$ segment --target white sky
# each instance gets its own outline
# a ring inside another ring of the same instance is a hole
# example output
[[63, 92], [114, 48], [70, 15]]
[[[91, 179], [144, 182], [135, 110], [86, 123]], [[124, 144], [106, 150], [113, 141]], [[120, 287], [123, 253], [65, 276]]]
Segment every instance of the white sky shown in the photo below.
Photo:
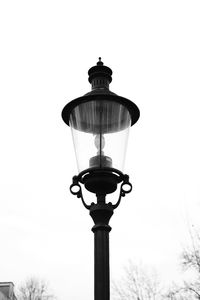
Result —
[[46, 279], [59, 299], [93, 299], [93, 234], [90, 230], [93, 224], [91, 219], [79, 200], [71, 195], [68, 188], [73, 175], [78, 174], [70, 130], [63, 122], [60, 115], [62, 109], [67, 102], [89, 91], [90, 86], [87, 80], [87, 70], [95, 64], [100, 56], [105, 64], [112, 68], [114, 74], [111, 90], [134, 101], [140, 107], [141, 117], [137, 124], [131, 128], [126, 160], [125, 172], [129, 174], [133, 185], [133, 192], [124, 198], [111, 221], [111, 278], [119, 278], [128, 259], [152, 265], [160, 272], [163, 280], [177, 278], [178, 258], [182, 245], [187, 243], [187, 222], [197, 224], [200, 207], [200, 189], [199, 185], [200, 165], [200, 143], [199, 139], [200, 125], [199, 111], [200, 105], [200, 1], [187, 0], [116, 1], [50, 1], [10, 0], [0, 2], [0, 126], [1, 130], [0, 181], [0, 235], [1, 239], [0, 256], [0, 281], [12, 281], [17, 285], [31, 275]]

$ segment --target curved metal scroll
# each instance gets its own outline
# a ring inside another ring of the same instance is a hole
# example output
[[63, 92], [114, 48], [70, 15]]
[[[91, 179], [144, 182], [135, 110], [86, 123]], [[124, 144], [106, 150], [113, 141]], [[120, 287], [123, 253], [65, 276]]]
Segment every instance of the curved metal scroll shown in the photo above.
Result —
[[[73, 195], [77, 196], [77, 198], [81, 198], [83, 204], [86, 209], [91, 210], [89, 209], [93, 206], [94, 202], [93, 202], [89, 205], [85, 202], [83, 197], [81, 185], [80, 184], [81, 180], [80, 175], [78, 176], [74, 176], [73, 178], [73, 182], [70, 186], [70, 190]], [[132, 190], [132, 185], [129, 181], [129, 176], [127, 175], [122, 174], [121, 177], [122, 181], [120, 189], [120, 194], [117, 202], [116, 203], [116, 204], [109, 203], [109, 205], [112, 205], [112, 208], [115, 209], [119, 206], [122, 197], [125, 197], [126, 194], [131, 192]], [[78, 190], [74, 190], [75, 187]]]
[[[122, 196], [123, 197], [125, 197], [126, 194], [131, 192], [132, 190], [132, 185], [129, 181], [129, 177], [128, 175], [124, 175], [123, 181], [120, 188], [120, 194], [118, 200], [116, 204], [112, 205], [113, 209], [116, 209], [119, 205], [121, 201]], [[125, 185], [129, 187], [129, 189], [128, 190], [124, 189]]]
[[[84, 200], [83, 198], [81, 185], [79, 184], [78, 180], [78, 176], [74, 176], [73, 178], [73, 182], [70, 186], [70, 191], [72, 194], [77, 196], [77, 198], [81, 198], [83, 204], [85, 208], [89, 210], [91, 207], [91, 205], [87, 205]], [[73, 191], [74, 186], [75, 187], [78, 187], [78, 190], [77, 191]]]

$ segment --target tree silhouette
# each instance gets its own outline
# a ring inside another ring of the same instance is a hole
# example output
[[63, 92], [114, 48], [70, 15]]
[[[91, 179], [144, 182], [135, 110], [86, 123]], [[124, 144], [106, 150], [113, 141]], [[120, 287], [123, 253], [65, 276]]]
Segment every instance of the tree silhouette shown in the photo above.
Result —
[[49, 293], [49, 289], [47, 284], [45, 281], [37, 279], [38, 278], [32, 277], [28, 279], [19, 287], [19, 290], [17, 298], [20, 300], [52, 300], [56, 298], [51, 294]]
[[125, 275], [121, 282], [113, 282], [112, 289], [113, 295], [116, 300], [161, 300], [161, 293], [160, 284], [157, 277], [156, 272], [151, 271], [150, 275], [145, 269], [144, 266], [138, 266], [130, 261], [128, 265], [125, 269]]

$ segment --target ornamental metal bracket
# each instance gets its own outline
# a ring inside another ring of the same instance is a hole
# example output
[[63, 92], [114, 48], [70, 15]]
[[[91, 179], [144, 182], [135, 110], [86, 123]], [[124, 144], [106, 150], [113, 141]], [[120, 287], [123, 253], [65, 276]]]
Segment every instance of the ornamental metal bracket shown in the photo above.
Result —
[[87, 205], [86, 202], [85, 202], [83, 197], [81, 185], [79, 183], [78, 176], [74, 176], [72, 180], [73, 182], [70, 186], [70, 192], [74, 195], [78, 197], [76, 198], [81, 198], [83, 204], [86, 209], [90, 210], [90, 209], [93, 203], [91, 203], [91, 205]]
[[[120, 188], [120, 194], [117, 202], [115, 202], [117, 203], [112, 205], [113, 209], [116, 209], [119, 205], [121, 201], [122, 196], [123, 197], [125, 197], [126, 194], [131, 192], [132, 190], [132, 185], [129, 181], [129, 176], [125, 174], [123, 177], [123, 181]], [[127, 189], [125, 189], [125, 186], [129, 188]]]
[[[70, 192], [74, 195], [78, 197], [76, 198], [81, 198], [81, 200], [83, 204], [86, 209], [90, 210], [91, 208], [95, 203], [93, 201], [90, 205], [86, 204], [86, 203], [83, 197], [81, 185], [80, 183], [84, 184], [82, 175], [81, 173], [81, 177], [80, 174], [78, 176], [74, 176], [72, 180], [73, 181], [71, 185], [70, 186]], [[125, 174], [120, 173], [120, 180], [118, 180], [118, 184], [121, 180], [120, 192], [118, 200], [115, 205], [110, 202], [108, 204], [110, 207], [111, 205], [113, 210], [117, 208], [119, 205], [123, 196], [124, 198], [126, 194], [131, 192], [132, 190], [132, 185], [129, 181], [129, 176]]]

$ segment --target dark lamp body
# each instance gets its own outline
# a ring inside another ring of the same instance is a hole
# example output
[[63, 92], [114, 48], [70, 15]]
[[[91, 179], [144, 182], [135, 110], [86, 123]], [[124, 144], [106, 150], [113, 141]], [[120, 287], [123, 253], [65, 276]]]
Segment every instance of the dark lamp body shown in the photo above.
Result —
[[[100, 58], [98, 63], [88, 71], [89, 78], [92, 88], [91, 92], [68, 103], [64, 108], [62, 112], [62, 117], [65, 123], [71, 127], [79, 172], [79, 175], [73, 177], [73, 182], [70, 188], [71, 193], [81, 199], [83, 204], [89, 211], [94, 223], [92, 230], [94, 232], [95, 256], [94, 261], [95, 277], [94, 300], [110, 300], [109, 262], [109, 232], [111, 228], [109, 225], [109, 221], [115, 209], [119, 206], [121, 199], [125, 194], [130, 192], [132, 188], [128, 175], [124, 175], [122, 172], [128, 136], [129, 128], [136, 123], [140, 115], [138, 107], [131, 101], [123, 97], [117, 95], [109, 90], [109, 85], [112, 80], [112, 70], [103, 65]], [[93, 202], [89, 205], [84, 201], [81, 188], [81, 183], [90, 192], [96, 194], [96, 203]], [[106, 195], [116, 191], [118, 184], [121, 184], [119, 197], [115, 204], [110, 202], [106, 204]]]

